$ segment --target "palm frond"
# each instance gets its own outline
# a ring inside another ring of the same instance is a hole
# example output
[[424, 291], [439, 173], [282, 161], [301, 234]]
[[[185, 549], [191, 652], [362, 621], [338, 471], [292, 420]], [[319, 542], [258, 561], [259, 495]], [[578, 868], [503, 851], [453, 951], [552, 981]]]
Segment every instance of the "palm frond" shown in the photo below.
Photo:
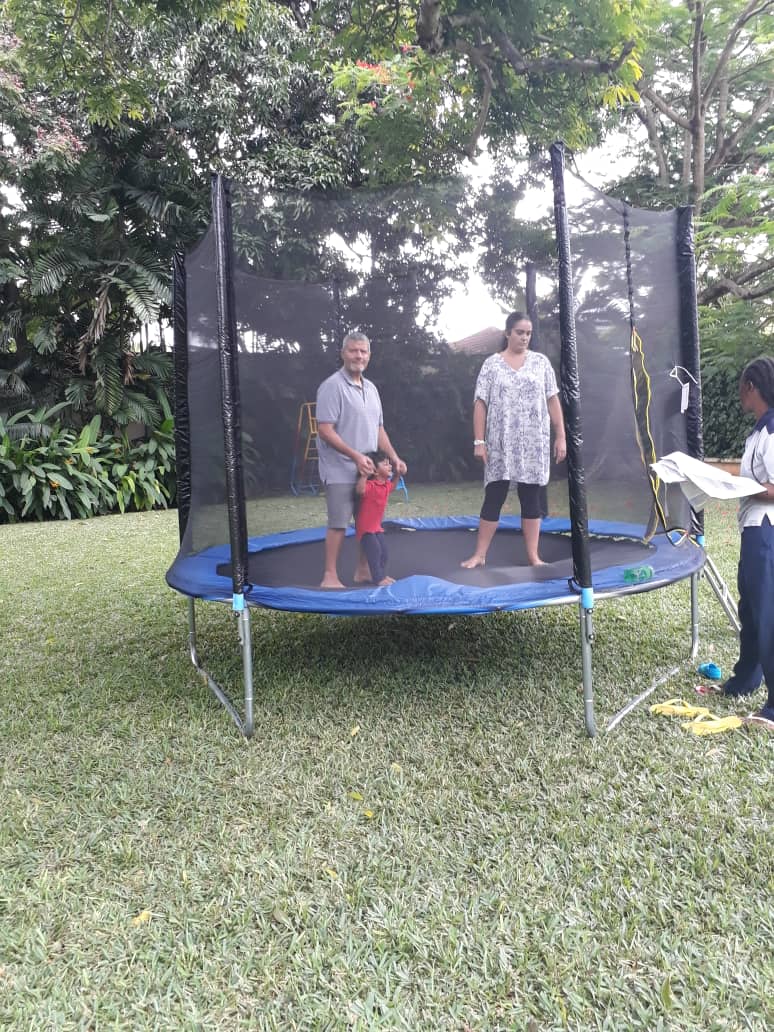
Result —
[[161, 412], [157, 403], [146, 395], [132, 390], [125, 390], [121, 405], [112, 416], [116, 422], [125, 423], [135, 421], [144, 423], [150, 426], [157, 426], [161, 420]]
[[84, 379], [78, 379], [72, 378], [65, 389], [65, 396], [75, 410], [81, 410], [87, 407], [90, 403], [92, 395], [92, 386], [90, 382]]
[[80, 362], [81, 372], [85, 370], [87, 358], [87, 344], [98, 342], [103, 336], [108, 316], [112, 310], [112, 306], [109, 295], [110, 282], [106, 282], [97, 297], [91, 321], [81, 338]]
[[31, 392], [27, 384], [17, 369], [5, 370], [0, 369], [0, 392], [4, 393], [17, 397], [29, 396]]
[[34, 262], [30, 275], [30, 288], [33, 295], [50, 294], [54, 292], [72, 276], [77, 273], [84, 273], [91, 263], [84, 254], [60, 248], [55, 248], [42, 255]]
[[171, 305], [171, 289], [169, 275], [165, 275], [158, 267], [157, 263], [151, 264], [132, 262], [130, 266], [134, 276], [148, 288], [153, 291], [160, 302]]
[[168, 382], [172, 372], [172, 357], [170, 353], [159, 351], [149, 351], [135, 355], [133, 359], [133, 366], [135, 373], [156, 377], [164, 382]]
[[15, 338], [22, 325], [23, 319], [23, 315], [21, 309], [14, 309], [7, 312], [4, 319], [0, 323], [0, 352], [6, 351], [11, 343]]
[[163, 224], [172, 224], [180, 221], [186, 212], [185, 208], [165, 198], [160, 192], [136, 187], [126, 187], [126, 194], [147, 214], [157, 221]]
[[34, 333], [32, 340], [33, 347], [40, 354], [53, 354], [57, 348], [57, 340], [55, 326], [52, 320], [44, 320], [37, 328]]
[[170, 423], [170, 429], [173, 424], [174, 417], [168, 394], [161, 385], [155, 384], [151, 386], [151, 390], [160, 407], [164, 421]]
[[25, 278], [25, 273], [22, 267], [8, 259], [0, 259], [0, 284], [11, 282]]
[[94, 358], [95, 378], [94, 399], [97, 410], [112, 416], [120, 409], [124, 394], [123, 376], [114, 355], [104, 355], [97, 353]]
[[152, 286], [148, 286], [143, 277], [138, 276], [135, 270], [130, 268], [121, 275], [114, 275], [110, 277], [112, 283], [119, 287], [134, 314], [143, 322], [152, 322], [158, 318], [160, 304], [160, 300]]
[[4, 423], [3, 428], [4, 434], [13, 441], [32, 440], [40, 440], [50, 438], [52, 431], [50, 426], [44, 424], [20, 422], [13, 424]]

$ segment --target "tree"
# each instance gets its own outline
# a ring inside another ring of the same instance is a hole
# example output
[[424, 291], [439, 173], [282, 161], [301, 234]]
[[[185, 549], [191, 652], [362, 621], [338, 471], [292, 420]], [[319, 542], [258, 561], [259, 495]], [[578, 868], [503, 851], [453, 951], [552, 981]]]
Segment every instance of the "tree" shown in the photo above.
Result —
[[[523, 140], [529, 149], [543, 149], [558, 136], [579, 149], [598, 141], [604, 123], [599, 114], [605, 107], [636, 96], [635, 85], [640, 73], [637, 57], [639, 15], [645, 5], [606, 0], [580, 5], [553, 0], [532, 3], [510, 0], [497, 4], [472, 0], [425, 0], [415, 3], [360, 4], [323, 0], [315, 4], [279, 0], [309, 32], [334, 28], [334, 46], [340, 54], [333, 83], [345, 93], [341, 112], [356, 119], [369, 149], [391, 158], [401, 152], [403, 160], [387, 166], [405, 179], [443, 166], [441, 155], [457, 166], [463, 157], [476, 157], [485, 135], [490, 153]], [[392, 145], [397, 136], [400, 150]]]
[[15, 201], [0, 222], [8, 257], [2, 269], [4, 308], [0, 333], [0, 389], [31, 393], [52, 404], [64, 395], [86, 418], [96, 409], [120, 424], [136, 417], [154, 423], [164, 412], [164, 356], [138, 354], [132, 343], [140, 324], [167, 314], [169, 265], [173, 249], [194, 239], [206, 219], [209, 170], [221, 171], [250, 182], [299, 187], [400, 181], [456, 171], [463, 156], [474, 153], [484, 126], [494, 147], [523, 132], [534, 145], [561, 131], [577, 143], [594, 138], [600, 129], [593, 107], [612, 88], [626, 92], [636, 77], [635, 25], [628, 8], [610, 0], [585, 5], [582, 18], [567, 4], [405, 3], [374, 5], [329, 0], [287, 3], [280, 0], [82, 0], [71, 6], [54, 0], [5, 0], [0, 73], [0, 103], [10, 145], [3, 154], [0, 179]]
[[[0, 180], [12, 202], [0, 216], [5, 259], [0, 269], [3, 310], [0, 319], [0, 391], [5, 387], [6, 404], [26, 404], [26, 394], [50, 403], [65, 395], [85, 419], [95, 409], [120, 424], [136, 418], [154, 424], [164, 415], [168, 355], [138, 352], [133, 342], [141, 325], [167, 315], [169, 298], [169, 272], [174, 249], [192, 243], [208, 219], [209, 171], [217, 170], [259, 181], [290, 181], [300, 185], [340, 181], [343, 167], [335, 126], [325, 115], [328, 95], [320, 77], [290, 56], [297, 34], [289, 17], [271, 7], [239, 29], [219, 15], [199, 24], [179, 5], [165, 4], [166, 15], [152, 23], [152, 5], [78, 5], [70, 21], [52, 16], [52, 29], [36, 43], [35, 27], [61, 7], [46, 0], [31, 0], [29, 5], [8, 4], [15, 26], [27, 33], [25, 44], [6, 24], [0, 43], [0, 103], [8, 143], [0, 160]], [[113, 97], [106, 96], [106, 79], [99, 73], [89, 86], [83, 68], [111, 65], [125, 47]], [[142, 106], [142, 115], [126, 108], [129, 98]]]
[[643, 76], [639, 83], [640, 101], [623, 112], [624, 125], [634, 118], [645, 128], [639, 168], [617, 188], [634, 200], [652, 204], [694, 203], [696, 212], [703, 342], [710, 368], [738, 363], [770, 346], [774, 289], [774, 221], [772, 214], [770, 137], [774, 110], [774, 4], [769, 0], [722, 0], [706, 3], [689, 0], [681, 4], [659, 4], [654, 10], [643, 52]]

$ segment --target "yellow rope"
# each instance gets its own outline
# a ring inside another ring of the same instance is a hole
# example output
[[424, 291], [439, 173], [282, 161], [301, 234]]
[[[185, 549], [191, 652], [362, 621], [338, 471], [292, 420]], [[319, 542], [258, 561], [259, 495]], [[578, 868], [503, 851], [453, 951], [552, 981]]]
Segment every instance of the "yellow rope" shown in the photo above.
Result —
[[[650, 407], [652, 398], [651, 379], [646, 366], [642, 339], [632, 326], [630, 346], [632, 355], [639, 359], [638, 365], [646, 388], [646, 402], [641, 410], [639, 386], [639, 378], [633, 361], [632, 366], [632, 375], [635, 410], [636, 437], [642, 461], [654, 495], [656, 510], [664, 528], [667, 528], [667, 520], [659, 496], [662, 480], [650, 470], [650, 463], [658, 460], [650, 424]], [[639, 417], [642, 410], [644, 418], [645, 441], [640, 431]], [[645, 450], [646, 445], [650, 447], [651, 460], [646, 457]]]

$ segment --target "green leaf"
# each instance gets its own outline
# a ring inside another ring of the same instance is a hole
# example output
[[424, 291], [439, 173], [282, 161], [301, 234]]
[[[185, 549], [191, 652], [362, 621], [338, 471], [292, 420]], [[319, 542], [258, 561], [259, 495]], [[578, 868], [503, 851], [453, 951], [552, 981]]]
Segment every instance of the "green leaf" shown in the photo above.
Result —
[[57, 341], [55, 325], [52, 321], [44, 321], [37, 329], [33, 337], [32, 342], [33, 346], [38, 353], [42, 355], [46, 355], [55, 354], [57, 347]]

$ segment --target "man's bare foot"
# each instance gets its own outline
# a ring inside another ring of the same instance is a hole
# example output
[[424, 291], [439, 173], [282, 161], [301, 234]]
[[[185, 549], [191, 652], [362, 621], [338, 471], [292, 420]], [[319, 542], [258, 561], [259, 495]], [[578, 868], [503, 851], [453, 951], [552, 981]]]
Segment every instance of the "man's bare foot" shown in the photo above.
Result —
[[337, 576], [329, 575], [325, 575], [320, 584], [320, 588], [325, 589], [344, 589], [345, 585], [341, 582]]
[[474, 555], [459, 564], [464, 568], [471, 569], [485, 566], [486, 556]]
[[386, 575], [379, 583], [378, 581], [378, 586], [387, 586], [391, 585], [395, 583], [395, 579]]

